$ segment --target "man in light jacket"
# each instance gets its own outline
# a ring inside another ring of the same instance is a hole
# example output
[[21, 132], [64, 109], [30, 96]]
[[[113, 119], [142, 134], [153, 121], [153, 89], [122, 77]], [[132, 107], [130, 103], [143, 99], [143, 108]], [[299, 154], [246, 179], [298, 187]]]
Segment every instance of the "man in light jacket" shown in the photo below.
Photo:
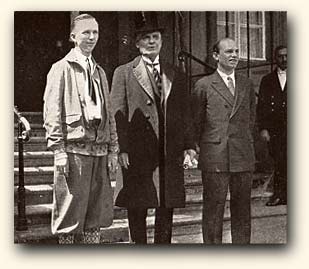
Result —
[[55, 234], [59, 234], [59, 243], [100, 243], [99, 227], [111, 226], [113, 218], [113, 194], [109, 177], [109, 172], [115, 172], [117, 165], [118, 142], [114, 117], [111, 108], [107, 79], [104, 70], [97, 64], [92, 56], [92, 52], [97, 42], [99, 33], [97, 21], [91, 15], [83, 14], [73, 18], [70, 37], [76, 46], [65, 57], [53, 65], [47, 77], [47, 83], [44, 96], [44, 125], [46, 129], [47, 147], [54, 152], [54, 178], [53, 201], [51, 230]]

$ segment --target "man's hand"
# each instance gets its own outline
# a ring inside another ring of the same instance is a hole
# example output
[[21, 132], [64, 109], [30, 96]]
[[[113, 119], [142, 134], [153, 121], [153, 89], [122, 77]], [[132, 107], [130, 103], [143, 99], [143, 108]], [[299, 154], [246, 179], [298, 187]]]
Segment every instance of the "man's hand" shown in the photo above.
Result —
[[196, 151], [192, 149], [189, 149], [184, 151], [184, 160], [183, 165], [184, 169], [194, 168], [197, 167], [198, 162], [197, 161], [195, 158], [196, 154]]
[[269, 142], [270, 140], [270, 136], [268, 130], [265, 129], [261, 131], [260, 134], [261, 137], [263, 141]]
[[129, 165], [130, 165], [129, 160], [128, 153], [120, 153], [119, 156], [119, 161], [120, 165], [124, 167], [126, 169], [128, 169]]
[[57, 171], [61, 174], [65, 175], [67, 178], [69, 171], [69, 165], [68, 156], [66, 152], [57, 152], [55, 153], [54, 154], [54, 164], [56, 168], [56, 172]]
[[115, 173], [118, 168], [118, 155], [115, 153], [109, 153], [107, 157], [108, 161], [108, 168], [110, 173]]
[[184, 151], [184, 156], [189, 155], [190, 157], [190, 161], [192, 162], [195, 158], [195, 157], [197, 154], [195, 150], [193, 149], [189, 149]]

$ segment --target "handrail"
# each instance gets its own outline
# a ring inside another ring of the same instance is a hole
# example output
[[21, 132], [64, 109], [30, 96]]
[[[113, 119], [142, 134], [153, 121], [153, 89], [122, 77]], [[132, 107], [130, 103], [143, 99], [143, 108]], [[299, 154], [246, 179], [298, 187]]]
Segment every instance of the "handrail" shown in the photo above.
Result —
[[18, 110], [16, 106], [14, 106], [14, 113], [17, 117], [18, 118], [18, 122], [22, 124], [24, 129], [21, 133], [22, 138], [25, 142], [29, 140], [30, 138], [30, 133], [31, 129], [29, 121], [24, 117], [21, 114]]
[[23, 147], [23, 143], [28, 141], [30, 138], [30, 134], [31, 128], [29, 123], [27, 119], [21, 115], [16, 106], [14, 108], [14, 112], [17, 117], [18, 121], [18, 140], [19, 162], [19, 173], [18, 196], [18, 202], [17, 200], [18, 210], [17, 223], [16, 230], [19, 231], [27, 230], [27, 223], [25, 205], [25, 198], [24, 175], [24, 170]]
[[[185, 61], [184, 60], [183, 58], [185, 57], [189, 58], [202, 65], [206, 67], [211, 69], [216, 70], [216, 67], [213, 66], [201, 60], [188, 52], [184, 51], [180, 51], [178, 55], [178, 59], [181, 61]], [[257, 68], [255, 67], [260, 67], [272, 65], [273, 64], [268, 62], [266, 63], [257, 64], [253, 65], [250, 65], [250, 69]], [[243, 70], [249, 68], [246, 66], [242, 67], [239, 67], [235, 69], [237, 70]], [[192, 77], [196, 76], [197, 75], [192, 75]]]
[[186, 51], [182, 50], [183, 51], [180, 51], [178, 55], [178, 59], [181, 61], [184, 61], [184, 57], [185, 57], [189, 58], [202, 65], [208, 68], [215, 70], [216, 68], [209, 64], [201, 60], [190, 53]]

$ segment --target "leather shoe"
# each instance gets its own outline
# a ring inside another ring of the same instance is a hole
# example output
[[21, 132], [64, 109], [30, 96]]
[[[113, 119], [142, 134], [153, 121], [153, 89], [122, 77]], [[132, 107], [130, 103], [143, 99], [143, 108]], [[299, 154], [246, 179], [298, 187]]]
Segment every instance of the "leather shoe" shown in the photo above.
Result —
[[273, 206], [282, 205], [286, 205], [287, 203], [288, 202], [284, 199], [277, 197], [273, 198], [271, 198], [266, 204], [266, 206]]

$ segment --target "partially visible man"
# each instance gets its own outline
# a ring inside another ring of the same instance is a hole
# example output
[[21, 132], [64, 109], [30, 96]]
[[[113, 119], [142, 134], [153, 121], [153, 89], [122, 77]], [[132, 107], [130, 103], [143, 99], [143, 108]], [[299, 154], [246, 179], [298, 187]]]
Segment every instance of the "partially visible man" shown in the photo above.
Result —
[[136, 19], [136, 46], [141, 54], [130, 62], [117, 68], [114, 73], [111, 96], [114, 109], [120, 148], [119, 161], [123, 168], [123, 186], [116, 199], [116, 205], [127, 208], [130, 234], [132, 242], [139, 244], [147, 244], [146, 222], [147, 208], [156, 208], [155, 223], [154, 243], [171, 243], [172, 230], [173, 208], [185, 206], [184, 172], [183, 168], [184, 150], [190, 155], [192, 160], [195, 154], [194, 147], [191, 136], [190, 123], [189, 98], [184, 75], [164, 61], [160, 55], [162, 44], [162, 33], [163, 29], [158, 26], [157, 18], [155, 12], [138, 12]]
[[53, 234], [59, 234], [59, 243], [100, 243], [99, 227], [111, 226], [113, 218], [113, 193], [109, 177], [109, 172], [115, 172], [117, 164], [118, 141], [116, 131], [116, 126], [110, 103], [108, 85], [104, 70], [97, 64], [92, 56], [92, 52], [95, 47], [99, 36], [98, 24], [93, 16], [86, 14], [76, 16], [72, 23], [70, 38], [76, 46], [62, 59], [53, 65], [47, 77], [47, 83], [44, 96], [44, 125], [46, 129], [47, 147], [54, 152], [54, 178], [53, 201], [51, 229]]
[[217, 63], [217, 70], [212, 74], [197, 81], [193, 94], [194, 117], [196, 138], [200, 148], [199, 167], [202, 171], [203, 191], [203, 217], [202, 226], [204, 244], [222, 244], [222, 230], [224, 210], [228, 187], [230, 191], [231, 231], [233, 244], [249, 244], [251, 233], [251, 196], [252, 176], [255, 166], [255, 158], [253, 142], [253, 133], [255, 121], [255, 94], [252, 82], [247, 78], [234, 73], [239, 60], [239, 50], [234, 40], [227, 37], [218, 41], [213, 48], [213, 57]]
[[275, 50], [274, 55], [277, 66], [275, 70], [262, 78], [259, 91], [259, 96], [257, 110], [257, 114], [261, 138], [269, 143], [269, 147], [270, 153], [274, 160], [273, 196], [270, 199], [266, 204], [268, 206], [274, 206], [283, 204], [287, 204], [287, 46], [278, 46]]

